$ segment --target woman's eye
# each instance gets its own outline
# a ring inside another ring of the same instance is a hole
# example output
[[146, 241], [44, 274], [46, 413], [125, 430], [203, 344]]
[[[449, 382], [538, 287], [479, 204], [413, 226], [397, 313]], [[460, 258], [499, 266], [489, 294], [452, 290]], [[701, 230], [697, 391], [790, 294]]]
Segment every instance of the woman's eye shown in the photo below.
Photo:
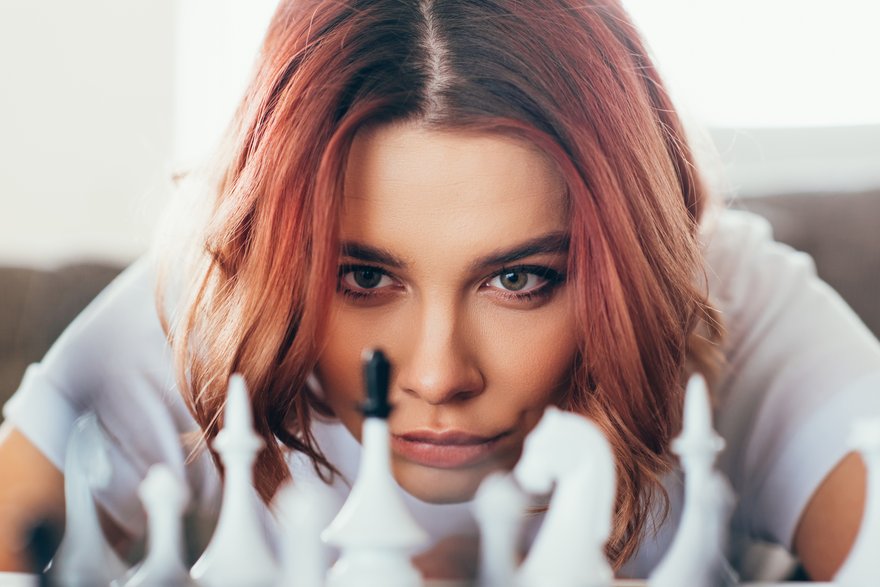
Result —
[[548, 268], [516, 268], [503, 270], [490, 279], [485, 285], [504, 292], [516, 293], [525, 295], [545, 289], [549, 285], [561, 282], [562, 278], [558, 273]]
[[368, 269], [364, 269], [362, 270], [357, 270], [352, 272], [352, 277], [355, 283], [360, 287], [367, 289], [371, 289], [377, 287], [381, 282], [382, 274], [374, 270]]
[[340, 269], [340, 284], [344, 289], [355, 290], [374, 290], [391, 285], [395, 282], [385, 273], [379, 269], [371, 267], [345, 267]]
[[509, 271], [497, 276], [501, 287], [511, 291], [519, 291], [524, 289], [529, 282], [529, 278], [534, 276], [524, 272], [513, 271]]

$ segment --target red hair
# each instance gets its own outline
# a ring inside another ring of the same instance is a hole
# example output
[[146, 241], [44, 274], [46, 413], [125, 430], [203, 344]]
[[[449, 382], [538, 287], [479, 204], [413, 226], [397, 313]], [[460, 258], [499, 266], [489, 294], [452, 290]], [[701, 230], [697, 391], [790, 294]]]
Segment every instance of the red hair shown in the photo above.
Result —
[[648, 524], [654, 501], [661, 494], [660, 478], [670, 467], [669, 442], [681, 427], [682, 382], [690, 369], [710, 371], [721, 329], [707, 300], [696, 230], [708, 196], [694, 166], [683, 128], [637, 33], [621, 6], [613, 0], [484, 0], [478, 3], [455, 0], [293, 0], [281, 2], [268, 30], [255, 74], [230, 130], [209, 191], [207, 221], [189, 236], [195, 264], [187, 269], [192, 280], [168, 330], [178, 366], [180, 388], [207, 441], [218, 433], [228, 375], [238, 371], [249, 381], [256, 427], [268, 445], [257, 461], [255, 483], [267, 502], [290, 473], [284, 456], [289, 449], [305, 452], [325, 476], [334, 471], [310, 434], [310, 409], [322, 409], [305, 384], [320, 355], [321, 327], [336, 287], [337, 227], [346, 159], [353, 137], [363, 126], [413, 120], [430, 128], [511, 134], [531, 143], [553, 158], [567, 184], [571, 216], [570, 279], [576, 293], [580, 352], [565, 407], [596, 419], [615, 447], [620, 477], [616, 528], [608, 549], [616, 565], [633, 554]]

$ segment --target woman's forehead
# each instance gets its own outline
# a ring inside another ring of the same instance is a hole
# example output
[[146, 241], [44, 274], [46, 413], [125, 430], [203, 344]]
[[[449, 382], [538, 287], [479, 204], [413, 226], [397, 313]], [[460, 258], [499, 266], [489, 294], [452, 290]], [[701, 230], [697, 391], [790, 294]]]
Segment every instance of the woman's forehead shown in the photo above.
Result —
[[409, 122], [370, 127], [356, 135], [349, 156], [347, 170], [347, 195], [358, 196], [376, 186], [383, 188], [382, 183], [437, 184], [452, 185], [487, 181], [497, 185], [499, 189], [514, 189], [518, 192], [531, 191], [549, 192], [562, 188], [562, 179], [551, 161], [539, 150], [525, 141], [504, 134], [450, 129], [439, 130], [427, 128], [415, 122]]
[[523, 142], [503, 135], [430, 130], [412, 124], [382, 126], [359, 135], [354, 141], [347, 166], [341, 235], [343, 239], [368, 243], [382, 242], [391, 247], [413, 245], [418, 242], [440, 246], [466, 245], [482, 249], [520, 241], [549, 233], [567, 231], [564, 183], [552, 162], [538, 150]]

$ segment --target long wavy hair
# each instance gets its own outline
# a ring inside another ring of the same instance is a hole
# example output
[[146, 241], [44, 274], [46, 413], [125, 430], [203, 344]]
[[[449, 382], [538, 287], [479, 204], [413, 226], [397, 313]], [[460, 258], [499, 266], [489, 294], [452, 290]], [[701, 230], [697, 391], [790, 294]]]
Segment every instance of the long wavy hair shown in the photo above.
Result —
[[708, 301], [697, 229], [709, 196], [695, 168], [682, 125], [639, 36], [616, 0], [282, 0], [271, 22], [250, 83], [207, 182], [198, 194], [206, 213], [195, 218], [183, 247], [167, 251], [180, 293], [164, 316], [178, 371], [178, 385], [208, 444], [220, 429], [228, 375], [239, 371], [249, 383], [256, 429], [267, 443], [255, 466], [255, 485], [266, 502], [290, 475], [286, 459], [289, 450], [305, 452], [325, 478], [334, 471], [310, 433], [310, 415], [323, 408], [306, 385], [321, 352], [322, 329], [336, 285], [338, 219], [347, 157], [354, 135], [364, 126], [411, 120], [428, 128], [500, 133], [527, 141], [549, 155], [566, 181], [571, 220], [569, 275], [575, 294], [579, 351], [565, 408], [594, 418], [607, 434], [615, 450], [619, 472], [616, 526], [607, 552], [617, 566], [630, 557], [652, 524], [655, 501], [666, 499], [659, 479], [670, 469], [669, 440], [681, 429], [683, 380], [690, 371], [711, 372], [722, 330]]

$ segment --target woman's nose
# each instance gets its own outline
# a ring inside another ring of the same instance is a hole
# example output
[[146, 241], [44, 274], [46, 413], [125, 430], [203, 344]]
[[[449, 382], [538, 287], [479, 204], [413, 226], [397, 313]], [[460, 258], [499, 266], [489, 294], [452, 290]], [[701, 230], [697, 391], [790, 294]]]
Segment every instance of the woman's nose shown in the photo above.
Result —
[[397, 360], [397, 387], [407, 394], [418, 398], [432, 405], [464, 401], [480, 394], [486, 385], [473, 350], [476, 345], [463, 320], [454, 313], [446, 312], [427, 313], [413, 326], [415, 333], [410, 346]]

